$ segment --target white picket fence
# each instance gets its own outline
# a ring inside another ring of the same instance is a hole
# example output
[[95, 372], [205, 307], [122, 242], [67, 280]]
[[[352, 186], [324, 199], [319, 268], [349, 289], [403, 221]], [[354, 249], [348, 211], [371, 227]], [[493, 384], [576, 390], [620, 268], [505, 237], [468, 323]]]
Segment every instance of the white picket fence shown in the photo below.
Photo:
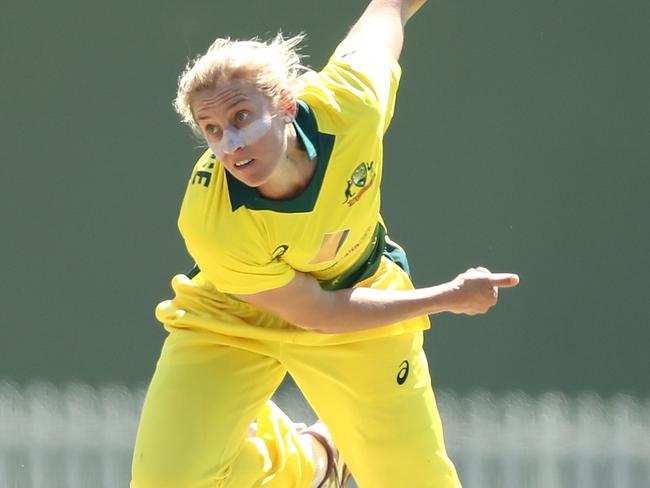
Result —
[[[570, 398], [556, 392], [534, 397], [518, 392], [497, 396], [485, 391], [463, 397], [448, 391], [439, 391], [438, 401], [445, 428], [446, 443], [466, 488], [650, 488], [650, 399], [641, 400], [623, 394], [607, 399], [589, 393]], [[34, 383], [22, 388], [6, 381], [0, 381], [0, 488], [128, 488], [130, 457], [144, 390], [132, 390], [116, 385], [97, 388], [81, 384], [58, 387], [48, 382]], [[278, 392], [275, 399], [293, 418], [308, 422], [315, 420], [313, 415], [296, 390], [289, 385]]]

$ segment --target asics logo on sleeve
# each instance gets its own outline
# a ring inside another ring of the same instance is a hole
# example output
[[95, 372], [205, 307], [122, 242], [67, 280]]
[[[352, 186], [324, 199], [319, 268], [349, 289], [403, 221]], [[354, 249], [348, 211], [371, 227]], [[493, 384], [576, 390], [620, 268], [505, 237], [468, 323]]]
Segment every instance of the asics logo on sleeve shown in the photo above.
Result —
[[396, 380], [399, 385], [400, 385], [404, 384], [408, 376], [409, 372], [409, 362], [406, 360], [400, 364], [400, 368], [398, 372]]
[[279, 261], [282, 257], [287, 251], [289, 247], [287, 244], [281, 244], [276, 247], [272, 254], [272, 258], [271, 261]]

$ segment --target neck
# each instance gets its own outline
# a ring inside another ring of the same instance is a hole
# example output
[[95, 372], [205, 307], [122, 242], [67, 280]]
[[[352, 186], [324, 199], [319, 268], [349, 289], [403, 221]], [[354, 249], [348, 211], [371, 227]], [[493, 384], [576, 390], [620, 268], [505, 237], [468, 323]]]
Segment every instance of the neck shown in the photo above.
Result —
[[265, 197], [270, 199], [281, 200], [293, 198], [302, 193], [309, 184], [315, 172], [316, 166], [316, 160], [309, 160], [308, 155], [301, 145], [293, 125], [289, 124], [287, 127], [287, 150], [285, 156], [280, 162], [273, 178], [264, 185], [258, 188], [258, 191]]

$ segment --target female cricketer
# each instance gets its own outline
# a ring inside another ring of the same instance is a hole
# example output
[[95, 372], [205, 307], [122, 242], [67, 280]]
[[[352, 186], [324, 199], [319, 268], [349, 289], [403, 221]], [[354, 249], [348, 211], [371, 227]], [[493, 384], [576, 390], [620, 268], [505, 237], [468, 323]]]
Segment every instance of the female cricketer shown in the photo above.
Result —
[[[427, 0], [373, 0], [319, 73], [302, 68], [295, 49], [301, 38], [242, 41], [219, 39], [181, 74], [175, 106], [180, 116], [209, 146], [190, 174], [179, 218], [179, 229], [197, 266], [187, 275], [176, 275], [171, 282], [176, 297], [160, 304], [155, 313], [168, 332], [143, 408], [133, 459], [131, 488], [304, 488], [345, 486], [350, 471], [361, 488], [437, 488], [461, 486], [447, 453], [422, 344], [430, 313], [482, 314], [497, 302], [498, 288], [516, 286], [518, 275], [473, 268], [444, 284], [414, 290], [403, 250], [388, 238], [379, 210], [383, 162], [382, 138], [391, 121], [400, 73], [399, 60], [405, 23]], [[322, 422], [310, 427], [293, 423], [269, 399], [289, 372]]]

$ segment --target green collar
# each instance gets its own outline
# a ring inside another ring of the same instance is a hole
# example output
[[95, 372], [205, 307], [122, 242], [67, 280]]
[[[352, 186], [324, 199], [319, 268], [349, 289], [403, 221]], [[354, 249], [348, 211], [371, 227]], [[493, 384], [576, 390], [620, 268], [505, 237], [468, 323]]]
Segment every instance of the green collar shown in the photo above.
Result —
[[263, 197], [256, 189], [245, 185], [226, 171], [226, 176], [232, 211], [236, 211], [239, 207], [244, 206], [251, 210], [270, 210], [287, 213], [309, 212], [314, 208], [324, 177], [336, 136], [319, 132], [316, 119], [310, 107], [299, 99], [297, 116], [293, 124], [307, 152], [309, 159], [313, 160], [318, 156], [316, 171], [304, 191], [295, 197], [287, 200], [274, 200]]

